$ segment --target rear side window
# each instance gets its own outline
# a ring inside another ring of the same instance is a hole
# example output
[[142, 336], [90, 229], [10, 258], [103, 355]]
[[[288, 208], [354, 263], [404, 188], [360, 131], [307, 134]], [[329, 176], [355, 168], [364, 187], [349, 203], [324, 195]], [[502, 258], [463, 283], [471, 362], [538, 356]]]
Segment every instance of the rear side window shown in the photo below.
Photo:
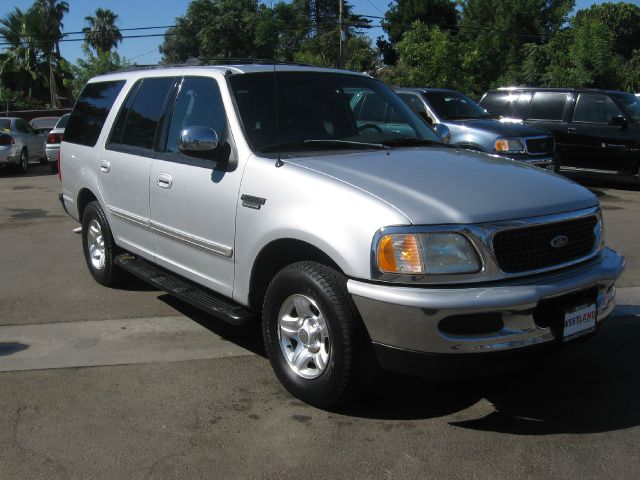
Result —
[[618, 106], [607, 95], [599, 94], [592, 94], [580, 94], [575, 109], [573, 117], [574, 122], [596, 123], [603, 124], [608, 124], [612, 117], [623, 115]]
[[97, 141], [103, 127], [106, 119], [117, 97], [125, 83], [124, 79], [117, 81], [90, 83], [86, 85], [77, 101], [69, 119], [69, 122], [66, 128], [64, 141], [87, 146], [94, 146]]
[[526, 118], [531, 98], [531, 93], [523, 92], [490, 92], [481, 100], [480, 105], [493, 115], [499, 117], [517, 118], [521, 119]]
[[[126, 115], [121, 141], [117, 143], [128, 146], [149, 149], [153, 148], [155, 135], [160, 118], [164, 110], [167, 95], [176, 81], [176, 77], [163, 77], [159, 78], [144, 79], [141, 84], [130, 108], [125, 111], [128, 105], [125, 105], [121, 114]], [[116, 135], [118, 132], [118, 125], [116, 125]], [[122, 120], [119, 116], [117, 124]], [[126, 104], [130, 103], [128, 98]]]
[[564, 116], [564, 112], [568, 96], [566, 93], [545, 92], [539, 92], [534, 95], [529, 112], [528, 119], [535, 120], [563, 121]]

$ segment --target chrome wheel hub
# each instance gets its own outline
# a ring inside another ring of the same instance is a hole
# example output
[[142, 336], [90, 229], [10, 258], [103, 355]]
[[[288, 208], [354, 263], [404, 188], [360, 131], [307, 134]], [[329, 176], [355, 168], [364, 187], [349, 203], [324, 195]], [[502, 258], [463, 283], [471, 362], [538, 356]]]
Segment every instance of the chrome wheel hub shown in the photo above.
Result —
[[286, 299], [283, 303], [278, 316], [278, 333], [281, 350], [286, 362], [293, 372], [305, 379], [315, 379], [323, 373], [328, 363], [330, 354], [330, 340], [329, 331], [325, 319], [316, 302], [307, 296], [299, 294], [294, 294]]
[[91, 263], [94, 269], [101, 270], [105, 267], [105, 250], [104, 239], [100, 223], [96, 219], [92, 219], [88, 225], [87, 240], [87, 246]]

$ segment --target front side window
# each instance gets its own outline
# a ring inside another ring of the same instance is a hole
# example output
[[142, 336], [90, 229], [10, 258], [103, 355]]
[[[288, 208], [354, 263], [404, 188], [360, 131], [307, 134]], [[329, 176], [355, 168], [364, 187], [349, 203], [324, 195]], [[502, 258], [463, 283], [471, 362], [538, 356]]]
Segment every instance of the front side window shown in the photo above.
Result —
[[622, 113], [615, 103], [607, 95], [601, 94], [581, 93], [578, 98], [573, 117], [573, 122], [608, 124], [611, 118], [617, 116], [621, 116]]
[[230, 82], [246, 134], [253, 149], [257, 151], [271, 151], [275, 145], [297, 151], [302, 151], [345, 147], [362, 149], [373, 148], [392, 141], [405, 141], [441, 142], [422, 120], [393, 92], [381, 82], [360, 75], [311, 72], [279, 72], [231, 75]]
[[640, 122], [640, 97], [629, 93], [619, 92], [621, 93], [613, 93], [612, 95], [618, 102], [631, 118], [632, 118], [634, 122]]
[[175, 104], [168, 133], [166, 151], [178, 153], [178, 141], [181, 131], [187, 127], [204, 126], [213, 129], [221, 139], [226, 127], [226, 117], [221, 95], [217, 82], [211, 78], [187, 77], [182, 82]]
[[113, 81], [90, 83], [86, 85], [77, 101], [71, 114], [65, 132], [64, 141], [87, 146], [94, 146], [97, 141], [103, 127], [106, 119], [117, 97], [125, 83], [124, 79], [123, 80]]
[[528, 119], [533, 120], [563, 121], [564, 116], [564, 112], [567, 101], [568, 94], [564, 93], [548, 92], [539, 92], [534, 94], [531, 104], [528, 116]]
[[20, 133], [27, 134], [31, 133], [30, 132], [28, 125], [24, 120], [20, 119], [16, 120], [16, 131]]

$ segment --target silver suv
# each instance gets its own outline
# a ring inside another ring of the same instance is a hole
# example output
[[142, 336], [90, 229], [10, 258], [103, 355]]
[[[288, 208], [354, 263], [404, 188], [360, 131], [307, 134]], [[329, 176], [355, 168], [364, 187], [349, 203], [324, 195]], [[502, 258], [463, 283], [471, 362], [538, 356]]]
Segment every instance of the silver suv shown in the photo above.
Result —
[[[266, 350], [277, 377], [292, 394], [316, 406], [329, 407], [348, 400], [369, 383], [378, 367], [441, 374], [440, 363], [453, 363], [464, 375], [481, 365], [545, 345], [554, 346], [594, 332], [614, 306], [615, 282], [625, 264], [620, 254], [605, 247], [601, 212], [595, 195], [569, 180], [529, 165], [448, 146], [389, 88], [368, 76], [349, 72], [290, 65], [223, 65], [219, 66], [161, 68], [115, 73], [92, 79], [83, 90], [70, 117], [61, 148], [62, 202], [68, 213], [82, 224], [83, 253], [91, 275], [104, 286], [115, 285], [128, 271], [234, 325], [261, 320]], [[378, 95], [383, 122], [369, 123], [354, 110], [354, 95]]]
[[517, 123], [501, 122], [490, 115], [486, 110], [464, 94], [452, 90], [431, 88], [399, 88], [395, 91], [415, 112], [419, 114], [432, 126], [445, 125], [450, 131], [449, 143], [465, 148], [503, 156], [538, 166], [552, 168], [554, 164], [555, 143], [553, 135], [545, 130]]

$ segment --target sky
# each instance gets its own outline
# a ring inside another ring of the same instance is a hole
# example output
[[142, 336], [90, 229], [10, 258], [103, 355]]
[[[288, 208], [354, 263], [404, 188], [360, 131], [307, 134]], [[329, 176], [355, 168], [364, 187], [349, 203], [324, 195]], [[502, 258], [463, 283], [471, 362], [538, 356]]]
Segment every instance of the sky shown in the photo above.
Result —
[[[83, 17], [93, 14], [98, 7], [112, 9], [118, 16], [117, 26], [121, 28], [154, 27], [172, 25], [177, 17], [186, 13], [189, 0], [68, 0], [70, 12], [63, 19], [63, 32], [78, 32], [87, 25]], [[155, 64], [162, 58], [157, 48], [163, 41], [162, 35], [157, 37], [124, 39], [117, 51], [128, 60], [140, 64]], [[350, 0], [354, 12], [362, 15], [383, 16], [388, 7], [389, 0]], [[75, 42], [61, 42], [60, 47], [62, 56], [72, 63], [84, 56], [81, 49], [82, 41]], [[3, 17], [15, 7], [25, 10], [32, 6], [33, 0], [0, 0], [0, 17]], [[161, 35], [165, 28], [151, 30], [123, 32], [123, 35], [157, 34]], [[603, 3], [602, 0], [576, 0], [576, 10], [586, 8], [595, 3]], [[368, 30], [370, 37], [374, 39], [385, 34], [380, 27]], [[640, 0], [625, 0], [629, 2], [640, 6]], [[373, 23], [379, 23], [379, 20], [372, 19]], [[72, 38], [82, 38], [79, 34]]]

